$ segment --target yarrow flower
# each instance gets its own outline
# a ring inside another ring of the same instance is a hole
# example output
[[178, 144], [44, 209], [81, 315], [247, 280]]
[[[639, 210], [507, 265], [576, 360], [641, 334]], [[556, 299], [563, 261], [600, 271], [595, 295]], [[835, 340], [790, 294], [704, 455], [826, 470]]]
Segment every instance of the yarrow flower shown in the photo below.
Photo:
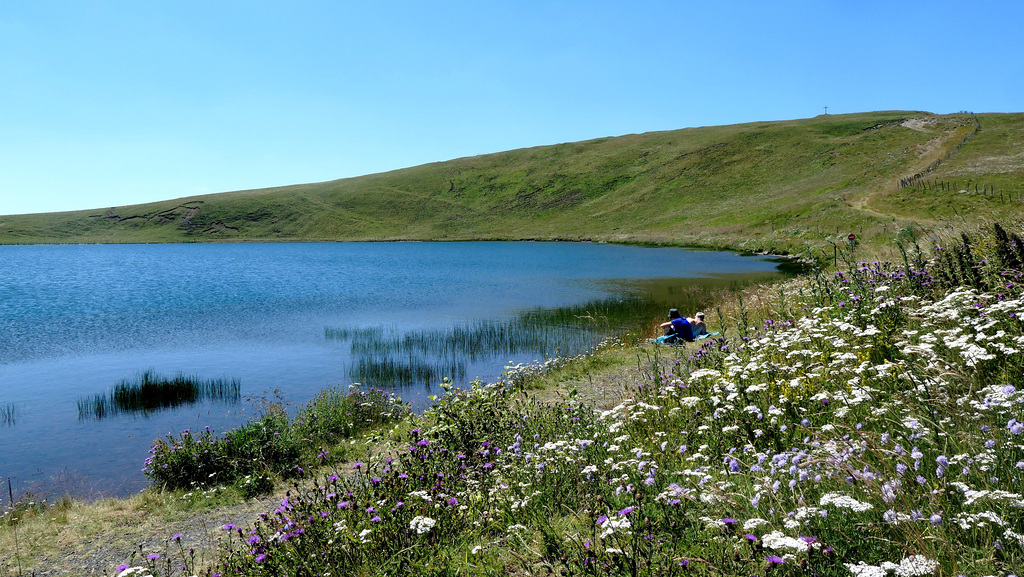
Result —
[[869, 510], [874, 507], [868, 503], [863, 503], [840, 493], [832, 492], [826, 494], [821, 497], [819, 502], [821, 506], [830, 505], [838, 507], [851, 509], [856, 512], [861, 512]]
[[428, 517], [420, 516], [416, 516], [410, 523], [410, 529], [414, 530], [418, 534], [423, 534], [428, 532], [436, 525], [436, 520]]

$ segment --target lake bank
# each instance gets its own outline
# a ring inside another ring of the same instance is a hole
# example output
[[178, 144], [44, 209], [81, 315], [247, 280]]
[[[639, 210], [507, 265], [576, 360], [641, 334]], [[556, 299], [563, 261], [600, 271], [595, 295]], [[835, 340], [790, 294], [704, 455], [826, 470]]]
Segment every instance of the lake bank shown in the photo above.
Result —
[[[907, 574], [1010, 574], [1024, 559], [1014, 526], [1019, 526], [1024, 398], [1020, 378], [1022, 326], [1015, 316], [1024, 312], [1024, 297], [1001, 272], [1015, 256], [977, 248], [975, 281], [955, 261], [963, 249], [950, 239], [950, 259], [855, 265], [840, 272], [746, 293], [721, 305], [728, 340], [685, 349], [623, 345], [547, 374], [543, 398], [525, 399], [485, 390], [457, 395], [433, 416], [384, 432], [366, 446], [368, 456], [338, 467], [339, 480], [319, 479], [319, 487], [296, 493], [274, 513], [303, 525], [302, 546], [334, 555], [355, 555], [366, 574], [389, 572], [402, 562], [425, 574], [468, 563], [479, 574], [582, 572], [591, 564], [610, 574], [630, 574], [631, 560], [643, 560], [642, 571], [744, 574], [800, 567], [831, 576], [867, 571]], [[285, 528], [269, 521], [251, 525], [231, 520], [267, 544], [260, 552], [240, 551], [223, 558], [244, 575], [262, 575], [284, 568], [296, 537], [268, 539]], [[406, 486], [401, 475], [422, 466], [404, 457], [434, 450], [422, 465], [446, 476], [441, 488]], [[576, 400], [608, 374], [622, 388], [595, 412]], [[171, 534], [143, 553], [178, 559]], [[334, 483], [356, 494], [345, 508], [324, 488]], [[421, 533], [410, 526], [418, 514], [436, 523]], [[393, 545], [402, 559], [378, 553]], [[325, 546], [340, 534], [355, 539]], [[233, 534], [212, 529], [213, 541]], [[313, 511], [329, 513], [323, 523]]]
[[[444, 376], [464, 384], [477, 377], [493, 381], [508, 362], [524, 362], [585, 351], [626, 323], [656, 315], [640, 301], [698, 303], [701, 292], [728, 290], [776, 269], [776, 263], [726, 253], [568, 243], [329, 244], [77, 246], [1, 247], [12, 266], [0, 283], [11, 298], [0, 304], [9, 337], [0, 343], [2, 404], [13, 404], [14, 424], [0, 429], [7, 452], [0, 459], [0, 475], [14, 477], [17, 493], [50, 494], [47, 484], [78, 495], [126, 495], [146, 486], [139, 469], [152, 441], [188, 428], [227, 431], [259, 413], [255, 403], [281, 395], [296, 409], [326, 386], [353, 382], [386, 387], [422, 408]], [[170, 379], [181, 373], [202, 382], [239, 381], [241, 390], [232, 400], [200, 401], [99, 419], [82, 414], [75, 402], [97, 398], [122, 381], [133, 381], [146, 372]], [[670, 275], [706, 277], [688, 281], [673, 280]], [[754, 274], [725, 272], [736, 269], [761, 271]]]

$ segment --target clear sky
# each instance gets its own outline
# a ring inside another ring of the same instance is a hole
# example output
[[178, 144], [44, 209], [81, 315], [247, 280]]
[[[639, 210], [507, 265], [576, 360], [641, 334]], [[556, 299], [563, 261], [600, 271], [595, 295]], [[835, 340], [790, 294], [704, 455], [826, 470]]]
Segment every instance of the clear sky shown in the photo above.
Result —
[[791, 118], [878, 110], [1024, 112], [1024, 3], [1018, 0], [957, 2], [940, 0], [621, 1], [427, 1], [39, 0], [0, 0], [0, 215], [107, 207], [209, 193], [329, 180], [504, 150], [642, 132]]

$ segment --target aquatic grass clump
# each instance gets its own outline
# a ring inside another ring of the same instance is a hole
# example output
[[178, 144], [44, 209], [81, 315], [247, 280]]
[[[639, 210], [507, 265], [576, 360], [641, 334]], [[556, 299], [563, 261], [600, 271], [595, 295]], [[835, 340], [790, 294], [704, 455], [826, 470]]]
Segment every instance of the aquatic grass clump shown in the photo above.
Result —
[[454, 360], [445, 360], [431, 361], [418, 357], [411, 356], [405, 359], [398, 359], [385, 356], [364, 356], [350, 366], [347, 374], [354, 382], [369, 383], [381, 386], [407, 386], [421, 384], [428, 388], [446, 379], [461, 380], [466, 377], [466, 363]]
[[169, 379], [160, 376], [151, 370], [146, 370], [134, 381], [123, 380], [107, 393], [80, 398], [77, 402], [80, 419], [94, 418], [99, 419], [122, 414], [147, 414], [160, 410], [203, 401], [234, 403], [240, 400], [240, 381], [236, 379], [228, 380], [221, 379], [203, 380], [196, 377], [179, 374]]
[[351, 339], [383, 337], [385, 330], [385, 326], [374, 326], [370, 327], [345, 327], [335, 328], [329, 327], [325, 328], [325, 336], [328, 340], [347, 341]]
[[[523, 312], [506, 319], [472, 321], [441, 329], [400, 332], [396, 327], [325, 328], [325, 338], [349, 345], [353, 360], [346, 371], [353, 381], [378, 386], [407, 386], [415, 384], [433, 385], [447, 378], [461, 384], [465, 384], [468, 363], [528, 355], [540, 361], [583, 354], [611, 337], [636, 338], [649, 335], [652, 319], [661, 318], [667, 308], [683, 301], [696, 311], [698, 305], [693, 303], [709, 295], [697, 291], [674, 295], [671, 305], [660, 298], [632, 296], [624, 298], [602, 299], [579, 305], [554, 309], [536, 309]], [[707, 284], [707, 279], [692, 279], [693, 286]]]

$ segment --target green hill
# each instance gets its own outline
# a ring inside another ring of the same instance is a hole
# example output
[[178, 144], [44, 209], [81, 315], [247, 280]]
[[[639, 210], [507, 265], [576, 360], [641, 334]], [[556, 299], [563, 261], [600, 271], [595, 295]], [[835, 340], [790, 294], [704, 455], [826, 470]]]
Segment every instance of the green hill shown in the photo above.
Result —
[[869, 244], [909, 225], [928, 228], [963, 219], [1015, 219], [1022, 213], [1021, 190], [1024, 183], [1024, 114], [940, 114], [889, 111], [657, 132], [531, 148], [440, 162], [389, 172], [326, 182], [198, 196], [147, 204], [82, 211], [0, 217], [0, 243], [176, 242], [262, 240], [583, 239], [681, 244], [796, 252], [807, 246], [825, 247], [852, 232]]

